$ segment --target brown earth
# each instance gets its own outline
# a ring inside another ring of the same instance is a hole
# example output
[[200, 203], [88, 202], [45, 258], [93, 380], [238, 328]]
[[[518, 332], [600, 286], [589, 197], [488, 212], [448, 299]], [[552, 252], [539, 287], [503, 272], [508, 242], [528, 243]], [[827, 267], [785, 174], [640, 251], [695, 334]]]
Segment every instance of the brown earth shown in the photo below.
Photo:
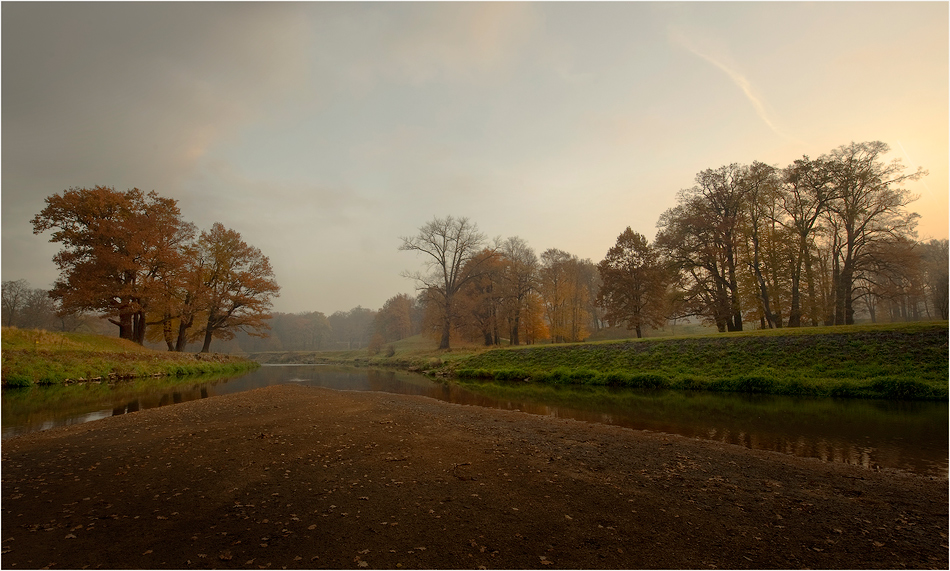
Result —
[[133, 413], [10, 439], [2, 444], [2, 568], [538, 568], [948, 568], [948, 481], [828, 463], [685, 438], [508, 411], [461, 406], [418, 397], [283, 385]]

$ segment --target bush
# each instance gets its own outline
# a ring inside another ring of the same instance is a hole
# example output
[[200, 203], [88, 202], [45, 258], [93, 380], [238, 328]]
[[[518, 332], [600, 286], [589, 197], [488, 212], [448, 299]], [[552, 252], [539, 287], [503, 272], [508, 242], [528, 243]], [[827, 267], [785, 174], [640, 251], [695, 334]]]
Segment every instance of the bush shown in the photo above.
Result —
[[521, 381], [529, 378], [530, 376], [527, 372], [519, 369], [506, 369], [502, 370], [494, 371], [493, 376], [495, 380], [510, 381]]
[[667, 378], [665, 376], [653, 373], [637, 373], [630, 376], [627, 381], [625, 386], [634, 388], [653, 389], [663, 388], [667, 387], [669, 383]]
[[919, 381], [889, 378], [881, 378], [874, 381], [870, 386], [871, 390], [877, 393], [883, 398], [911, 400], [933, 398], [935, 392], [933, 388]]
[[733, 384], [734, 390], [738, 392], [757, 393], [768, 393], [773, 392], [774, 386], [774, 381], [770, 378], [754, 375], [742, 376], [734, 379]]

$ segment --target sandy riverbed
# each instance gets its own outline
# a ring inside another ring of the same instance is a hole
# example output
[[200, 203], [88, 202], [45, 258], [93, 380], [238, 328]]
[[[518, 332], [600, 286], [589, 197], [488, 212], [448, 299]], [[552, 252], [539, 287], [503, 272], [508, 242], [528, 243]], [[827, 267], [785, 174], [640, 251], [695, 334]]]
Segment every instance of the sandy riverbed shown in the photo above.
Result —
[[2, 568], [563, 568], [948, 568], [948, 480], [834, 464], [685, 438], [508, 411], [455, 405], [419, 397], [283, 385], [134, 413], [5, 440], [2, 446]]

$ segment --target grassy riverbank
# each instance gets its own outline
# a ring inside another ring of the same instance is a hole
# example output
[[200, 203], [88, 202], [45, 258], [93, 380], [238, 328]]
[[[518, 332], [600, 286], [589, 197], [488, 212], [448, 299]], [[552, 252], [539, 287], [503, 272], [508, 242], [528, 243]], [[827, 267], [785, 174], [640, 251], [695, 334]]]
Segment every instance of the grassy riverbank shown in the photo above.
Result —
[[947, 400], [948, 396], [948, 322], [931, 322], [789, 329], [584, 343], [492, 348], [469, 345], [458, 346], [449, 351], [436, 351], [436, 342], [417, 336], [392, 344], [392, 355], [385, 347], [378, 355], [368, 355], [366, 349], [328, 352], [277, 352], [250, 355], [263, 363], [319, 363], [400, 368], [470, 379], [606, 386], [864, 398]]
[[258, 363], [240, 357], [218, 354], [173, 353], [152, 350], [125, 340], [92, 334], [51, 332], [39, 330], [26, 330], [4, 327], [2, 331], [2, 386], [7, 387], [19, 387], [37, 384], [43, 385], [90, 381], [109, 381], [148, 377], [173, 377], [238, 372], [256, 368]]
[[461, 378], [505, 380], [528, 380], [539, 383], [600, 385], [820, 396], [903, 399], [946, 399], [948, 395], [948, 325], [944, 323], [871, 325], [842, 328], [811, 328], [748, 332], [723, 335], [497, 349], [468, 357], [457, 363], [454, 373]]

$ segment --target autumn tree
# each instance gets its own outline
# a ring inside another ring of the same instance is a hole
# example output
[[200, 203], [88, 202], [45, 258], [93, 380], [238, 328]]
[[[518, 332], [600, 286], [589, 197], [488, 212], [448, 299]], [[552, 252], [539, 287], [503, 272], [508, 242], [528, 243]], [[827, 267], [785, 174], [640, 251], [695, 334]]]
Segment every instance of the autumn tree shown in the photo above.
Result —
[[161, 197], [153, 191], [147, 194], [135, 188], [121, 193], [110, 187], [97, 186], [92, 188], [72, 188], [47, 198], [45, 208], [31, 220], [35, 234], [55, 229], [50, 241], [63, 243], [64, 248], [53, 258], [61, 273], [50, 294], [60, 303], [60, 310], [66, 313], [88, 311], [102, 312], [118, 327], [120, 337], [142, 344], [145, 337], [147, 313], [160, 296], [157, 290], [162, 274], [182, 262], [179, 246], [187, 237], [187, 230], [175, 200]]
[[[788, 327], [801, 327], [803, 314], [802, 293], [803, 270], [806, 277], [813, 275], [813, 250], [815, 246], [815, 235], [822, 230], [821, 221], [833, 196], [831, 173], [823, 158], [814, 159], [804, 156], [782, 170], [782, 189], [776, 196], [782, 215], [773, 218], [790, 232], [794, 239], [795, 246], [792, 252], [790, 277], [791, 293]], [[813, 324], [818, 324], [818, 307], [814, 279], [805, 279], [808, 287], [809, 313]]]
[[660, 261], [658, 252], [649, 244], [645, 237], [628, 227], [617, 239], [616, 244], [608, 250], [606, 257], [597, 265], [602, 281], [597, 297], [597, 303], [606, 310], [605, 319], [611, 326], [625, 324], [628, 329], [634, 329], [638, 338], [643, 336], [642, 326], [660, 327], [666, 322], [666, 303], [668, 278], [666, 269]]
[[[745, 195], [746, 214], [745, 221], [748, 237], [746, 244], [748, 266], [753, 275], [764, 322], [769, 328], [782, 327], [781, 309], [772, 307], [777, 293], [774, 282], [769, 284], [765, 246], [774, 230], [774, 226], [770, 226], [770, 220], [774, 220], [774, 207], [779, 191], [779, 177], [777, 169], [769, 165], [756, 161], [751, 166], [744, 168], [740, 176]], [[775, 262], [775, 256], [769, 256], [769, 261]]]
[[198, 251], [205, 299], [203, 305], [206, 321], [203, 331], [204, 339], [201, 353], [209, 352], [212, 339], [233, 339], [235, 331], [243, 331], [253, 336], [264, 336], [272, 298], [277, 297], [280, 289], [274, 278], [274, 274], [268, 258], [257, 248], [245, 243], [238, 232], [225, 228], [221, 223], [215, 223], [209, 232], [203, 232], [198, 240]]
[[591, 292], [587, 287], [590, 282], [588, 275], [597, 271], [594, 265], [587, 260], [581, 260], [577, 256], [561, 250], [551, 248], [540, 255], [541, 266], [539, 272], [539, 289], [544, 305], [550, 337], [553, 342], [572, 342], [585, 340], [589, 333], [587, 328], [590, 316], [587, 309], [590, 299], [597, 292]]
[[876, 141], [842, 145], [823, 158], [829, 169], [833, 191], [828, 205], [827, 220], [831, 232], [832, 298], [834, 303], [833, 324], [854, 324], [855, 282], [871, 262], [870, 253], [878, 242], [914, 236], [917, 214], [906, 211], [906, 206], [917, 198], [900, 186], [905, 182], [919, 179], [928, 173], [921, 168], [910, 174], [906, 174], [899, 158], [885, 164], [883, 157], [890, 149], [884, 142]]
[[744, 180], [745, 169], [736, 163], [714, 169], [708, 169], [696, 175], [696, 186], [680, 191], [677, 205], [663, 213], [657, 225], [660, 230], [655, 243], [678, 271], [683, 272], [688, 290], [685, 295], [694, 311], [709, 318], [720, 331], [742, 331], [742, 321], [738, 267], [740, 248], [745, 236], [742, 231], [748, 190]]
[[399, 294], [388, 299], [377, 313], [374, 322], [374, 331], [382, 338], [383, 342], [392, 342], [414, 335], [413, 313], [417, 311], [415, 299], [406, 294]]
[[438, 304], [441, 315], [441, 333], [439, 349], [449, 349], [455, 314], [454, 302], [457, 294], [465, 284], [480, 274], [481, 264], [470, 264], [478, 255], [486, 241], [486, 236], [478, 231], [477, 226], [466, 218], [437, 217], [420, 228], [417, 235], [410, 237], [401, 237], [400, 251], [414, 251], [424, 254], [425, 272], [403, 272], [404, 276], [417, 281], [419, 289], [427, 290], [431, 302]]
[[463, 268], [463, 273], [475, 274], [460, 290], [456, 302], [457, 323], [469, 339], [480, 338], [486, 346], [500, 344], [500, 329], [502, 306], [504, 293], [503, 282], [504, 263], [496, 251], [486, 248], [467, 263], [467, 267]]
[[921, 261], [924, 283], [929, 295], [934, 312], [932, 317], [947, 321], [950, 307], [950, 271], [947, 270], [950, 263], [950, 241], [944, 240], [931, 240], [920, 245], [921, 251]]
[[22, 279], [18, 280], [12, 280], [2, 281], [2, 321], [4, 326], [16, 326], [20, 315], [26, 305], [28, 296], [31, 290], [29, 283], [25, 280]]
[[539, 307], [536, 296], [539, 264], [537, 256], [532, 248], [522, 239], [516, 236], [507, 239], [502, 243], [500, 251], [502, 256], [501, 286], [503, 291], [503, 310], [511, 345], [519, 345], [522, 340], [522, 333], [525, 329], [524, 320], [532, 320], [531, 310]]

